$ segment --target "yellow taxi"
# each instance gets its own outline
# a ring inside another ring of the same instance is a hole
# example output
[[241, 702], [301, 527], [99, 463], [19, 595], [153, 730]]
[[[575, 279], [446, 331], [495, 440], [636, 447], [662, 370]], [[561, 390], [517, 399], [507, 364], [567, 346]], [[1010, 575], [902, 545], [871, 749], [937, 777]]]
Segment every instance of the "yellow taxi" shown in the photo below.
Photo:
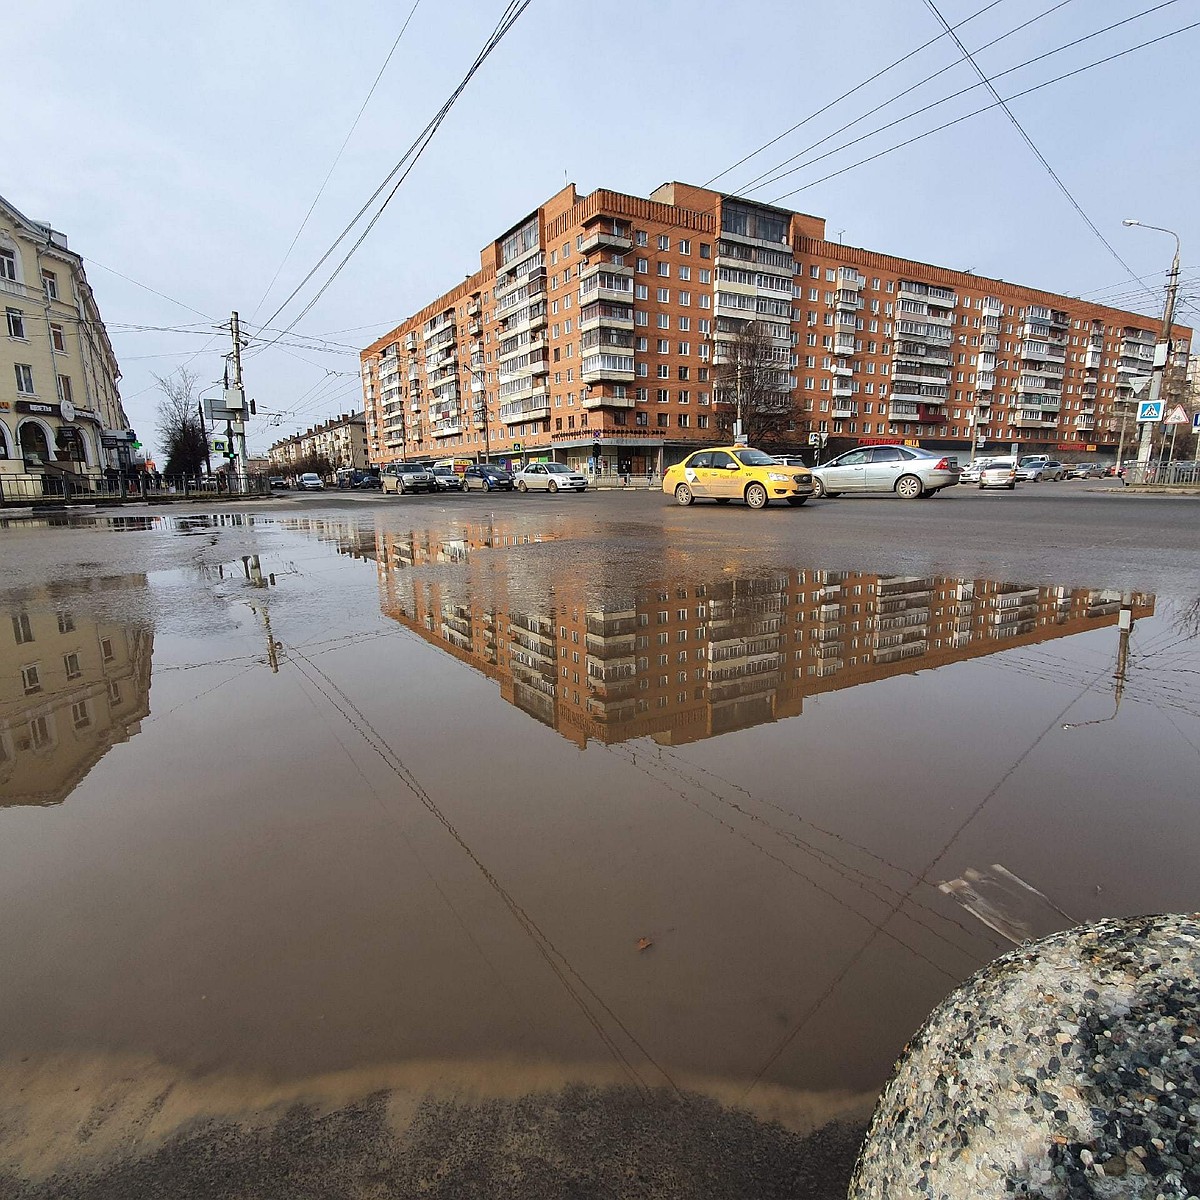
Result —
[[698, 450], [665, 472], [662, 485], [664, 493], [673, 496], [678, 504], [688, 506], [698, 499], [712, 499], [722, 505], [738, 498], [754, 509], [764, 508], [772, 499], [784, 499], [792, 506], [802, 506], [814, 493], [813, 476], [806, 466], [783, 466], [774, 458], [762, 451], [745, 446], [729, 446]]

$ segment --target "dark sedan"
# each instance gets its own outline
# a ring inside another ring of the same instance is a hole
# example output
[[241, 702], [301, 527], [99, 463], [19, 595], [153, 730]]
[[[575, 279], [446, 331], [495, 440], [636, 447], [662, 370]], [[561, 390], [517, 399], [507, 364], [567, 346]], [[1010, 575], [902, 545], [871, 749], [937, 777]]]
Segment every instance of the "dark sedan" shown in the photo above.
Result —
[[473, 464], [466, 468], [463, 478], [466, 490], [513, 490], [514, 485], [513, 478], [505, 469], [492, 464]]

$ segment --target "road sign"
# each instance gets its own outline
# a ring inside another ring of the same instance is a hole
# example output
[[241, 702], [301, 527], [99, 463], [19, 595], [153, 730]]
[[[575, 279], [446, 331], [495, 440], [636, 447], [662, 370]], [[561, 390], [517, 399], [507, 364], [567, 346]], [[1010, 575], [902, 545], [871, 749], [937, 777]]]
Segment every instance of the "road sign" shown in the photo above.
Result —
[[1163, 423], [1170, 425], [1184, 425], [1189, 423], [1190, 419], [1182, 404], [1176, 404], [1168, 411]]
[[1136, 419], [1138, 423], [1157, 423], [1162, 421], [1164, 405], [1161, 400], [1138, 401], [1137, 415]]
[[807, 441], [810, 446], [822, 446], [826, 444], [828, 439], [828, 434], [820, 432], [809, 432]]
[[1200, 433], [1200, 412], [1192, 415], [1192, 428], [1194, 432]]
[[521, 452], [522, 448], [522, 442], [513, 442], [513, 452]]

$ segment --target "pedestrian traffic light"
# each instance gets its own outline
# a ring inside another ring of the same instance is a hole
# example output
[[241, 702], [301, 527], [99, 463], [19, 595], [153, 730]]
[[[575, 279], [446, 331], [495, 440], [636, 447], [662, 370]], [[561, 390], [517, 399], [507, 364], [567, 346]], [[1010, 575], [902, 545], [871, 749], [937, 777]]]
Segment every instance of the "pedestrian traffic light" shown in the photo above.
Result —
[[599, 458], [601, 451], [601, 444], [597, 439], [593, 444], [593, 458]]

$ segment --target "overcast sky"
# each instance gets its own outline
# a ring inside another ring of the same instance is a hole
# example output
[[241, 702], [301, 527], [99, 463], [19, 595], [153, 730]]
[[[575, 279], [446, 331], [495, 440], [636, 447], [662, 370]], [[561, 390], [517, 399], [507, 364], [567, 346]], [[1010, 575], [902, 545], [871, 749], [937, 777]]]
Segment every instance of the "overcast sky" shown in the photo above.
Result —
[[[5, 6], [4, 196], [28, 216], [52, 222], [82, 255], [121, 362], [125, 405], [145, 444], [155, 445], [155, 377], [187, 364], [206, 386], [220, 377], [227, 343], [211, 333], [235, 308], [255, 332], [328, 248], [459, 81], [503, 11], [504, 0], [422, 0], [310, 220], [265, 301], [261, 301], [409, 11], [413, 0], [211, 0], [207, 3], [59, 0]], [[261, 418], [250, 426], [250, 450], [361, 402], [355, 352], [475, 268], [480, 248], [570, 180], [583, 192], [601, 186], [643, 195], [669, 178], [704, 184], [791, 125], [812, 119], [712, 185], [731, 192], [941, 68], [944, 73], [790, 164], [796, 166], [979, 79], [946, 36], [819, 116], [816, 111], [942, 31], [924, 0], [861, 0], [850, 6], [783, 0], [535, 0], [473, 81], [360, 250], [295, 332], [321, 341], [246, 352], [246, 384], [261, 409], [288, 414], [276, 426]], [[1160, 289], [1134, 297], [1135, 285], [1074, 210], [999, 108], [984, 113], [863, 166], [820, 178], [991, 101], [983, 86], [748, 194], [794, 207], [827, 217], [830, 234], [853, 244], [1159, 313], [1172, 242], [1162, 234], [1121, 227], [1124, 216], [1175, 229], [1184, 241], [1185, 292], [1195, 300], [1200, 257], [1195, 81], [1200, 35], [1197, 28], [1013, 101], [1012, 110], [1084, 210], [1130, 267]], [[938, 0], [951, 25], [987, 8], [958, 31], [970, 51], [1044, 12], [1055, 10], [977, 56], [992, 75], [1155, 6], [1155, 0]], [[1003, 97], [1200, 20], [1200, 0], [1175, 0], [1114, 30], [1004, 76], [995, 85]], [[327, 276], [328, 266], [271, 324], [288, 324]]]

